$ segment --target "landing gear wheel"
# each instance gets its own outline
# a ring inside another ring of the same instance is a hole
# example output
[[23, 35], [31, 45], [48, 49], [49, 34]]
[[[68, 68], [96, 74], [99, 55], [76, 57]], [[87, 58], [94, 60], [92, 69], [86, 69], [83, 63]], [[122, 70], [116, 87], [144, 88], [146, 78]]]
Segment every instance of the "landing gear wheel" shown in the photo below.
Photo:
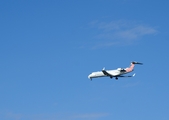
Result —
[[114, 77], [110, 76], [111, 79]]
[[115, 79], [118, 80], [117, 76]]

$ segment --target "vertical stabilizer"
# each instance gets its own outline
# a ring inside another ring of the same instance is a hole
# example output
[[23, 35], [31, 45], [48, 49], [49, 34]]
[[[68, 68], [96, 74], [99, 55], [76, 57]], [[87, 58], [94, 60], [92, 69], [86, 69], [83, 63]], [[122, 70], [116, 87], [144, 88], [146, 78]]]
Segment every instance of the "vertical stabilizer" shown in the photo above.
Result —
[[134, 62], [131, 62], [131, 63], [130, 67], [129, 67], [125, 69], [127, 73], [128, 72], [132, 72], [134, 68], [135, 65]]
[[143, 65], [143, 63], [135, 62], [131, 62], [131, 63], [130, 67], [129, 67], [125, 69], [127, 73], [128, 72], [132, 72], [134, 68], [135, 64]]

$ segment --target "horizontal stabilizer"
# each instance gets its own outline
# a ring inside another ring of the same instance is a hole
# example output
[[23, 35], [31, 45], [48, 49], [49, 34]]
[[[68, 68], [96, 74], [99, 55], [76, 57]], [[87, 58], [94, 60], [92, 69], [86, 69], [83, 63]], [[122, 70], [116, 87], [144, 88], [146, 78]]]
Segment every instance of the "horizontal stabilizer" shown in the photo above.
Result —
[[133, 61], [132, 63], [135, 64], [143, 65], [143, 63]]

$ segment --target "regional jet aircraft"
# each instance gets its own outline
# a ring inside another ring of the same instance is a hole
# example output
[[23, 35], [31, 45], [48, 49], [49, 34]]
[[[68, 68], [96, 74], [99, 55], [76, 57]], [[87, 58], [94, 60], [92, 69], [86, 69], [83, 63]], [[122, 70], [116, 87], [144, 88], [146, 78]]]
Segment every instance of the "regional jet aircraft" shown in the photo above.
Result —
[[136, 75], [134, 74], [131, 76], [122, 76], [125, 74], [132, 72], [134, 69], [135, 64], [140, 64], [141, 65], [144, 63], [135, 62], [131, 62], [131, 63], [130, 67], [126, 68], [119, 68], [115, 70], [105, 70], [105, 68], [102, 69], [102, 71], [94, 72], [89, 75], [88, 78], [92, 80], [92, 78], [104, 77], [108, 77], [113, 78], [114, 76], [117, 81], [118, 79], [118, 77], [133, 77]]

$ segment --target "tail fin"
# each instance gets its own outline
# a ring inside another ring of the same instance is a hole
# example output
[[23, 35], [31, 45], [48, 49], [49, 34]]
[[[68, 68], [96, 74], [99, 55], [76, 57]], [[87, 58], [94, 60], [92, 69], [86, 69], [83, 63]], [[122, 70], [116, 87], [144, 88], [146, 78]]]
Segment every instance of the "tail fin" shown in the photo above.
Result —
[[125, 69], [127, 73], [128, 72], [132, 72], [134, 68], [135, 64], [143, 65], [143, 63], [135, 62], [131, 62], [131, 63], [130, 67]]
[[135, 64], [136, 63], [132, 62], [131, 63], [130, 67], [129, 67], [125, 69], [127, 73], [128, 72], [132, 72], [134, 68]]

